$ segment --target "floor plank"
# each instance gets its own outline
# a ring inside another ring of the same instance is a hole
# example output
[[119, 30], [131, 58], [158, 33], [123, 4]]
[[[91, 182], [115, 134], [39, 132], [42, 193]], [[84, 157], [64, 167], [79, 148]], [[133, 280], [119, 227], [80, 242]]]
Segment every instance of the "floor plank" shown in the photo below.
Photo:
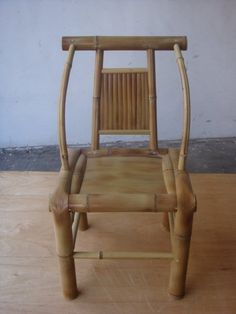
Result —
[[[192, 183], [198, 198], [198, 210], [195, 216], [186, 295], [184, 299], [177, 301], [172, 300], [166, 292], [169, 272], [169, 262], [153, 260], [139, 261], [126, 260], [122, 261], [107, 260], [101, 261], [87, 261], [83, 260], [76, 262], [80, 297], [73, 301], [65, 301], [61, 295], [51, 217], [47, 207], [48, 195], [54, 188], [57, 177], [56, 173], [24, 172], [1, 172], [0, 178], [0, 313], [100, 313], [119, 314], [134, 313], [138, 314], [155, 313], [230, 313], [235, 313], [236, 307], [236, 231], [235, 191], [236, 175], [224, 174], [192, 174]], [[129, 250], [164, 250], [168, 245], [168, 233], [164, 232], [160, 225], [160, 215], [148, 214], [143, 215], [135, 214], [124, 215], [125, 214], [91, 214], [89, 218], [90, 228], [85, 232], [79, 232], [79, 242], [76, 247], [80, 249]]]

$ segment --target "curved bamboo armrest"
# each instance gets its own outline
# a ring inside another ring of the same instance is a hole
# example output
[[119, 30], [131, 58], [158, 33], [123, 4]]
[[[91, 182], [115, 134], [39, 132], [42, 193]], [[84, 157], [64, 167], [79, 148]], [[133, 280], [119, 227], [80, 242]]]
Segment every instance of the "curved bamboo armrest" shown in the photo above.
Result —
[[190, 213], [196, 210], [197, 205], [196, 201], [196, 197], [193, 191], [190, 179], [188, 172], [179, 168], [179, 150], [177, 149], [169, 148], [169, 154], [163, 155], [163, 165], [162, 163], [163, 170], [163, 174], [167, 190], [168, 193], [172, 194], [176, 194], [177, 200], [177, 206], [178, 210], [184, 211], [185, 213], [189, 212]]
[[191, 116], [190, 107], [190, 94], [189, 87], [188, 78], [184, 61], [180, 48], [178, 44], [174, 44], [174, 49], [179, 70], [181, 80], [183, 96], [183, 108], [184, 112], [183, 123], [182, 140], [179, 154], [178, 163], [178, 169], [180, 170], [184, 170], [185, 168], [185, 164], [188, 151], [188, 147], [190, 130], [190, 114]]
[[67, 60], [65, 65], [64, 68], [61, 85], [59, 102], [58, 119], [58, 135], [59, 141], [60, 155], [62, 167], [65, 170], [69, 170], [68, 153], [66, 137], [65, 114], [65, 110], [66, 98], [68, 83], [73, 60], [75, 49], [74, 45], [70, 45]]

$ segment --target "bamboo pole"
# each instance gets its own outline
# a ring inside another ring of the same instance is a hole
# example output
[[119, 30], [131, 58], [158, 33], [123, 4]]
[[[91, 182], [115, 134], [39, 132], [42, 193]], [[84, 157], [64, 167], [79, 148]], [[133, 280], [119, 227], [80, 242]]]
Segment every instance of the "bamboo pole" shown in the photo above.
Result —
[[169, 252], [113, 252], [95, 251], [93, 252], [74, 252], [74, 258], [77, 259], [171, 259], [173, 258], [173, 254]]
[[95, 50], [99, 49], [106, 50], [145, 50], [149, 49], [160, 50], [173, 50], [174, 44], [178, 44], [182, 50], [187, 50], [187, 38], [184, 36], [82, 36], [76, 37], [62, 37], [62, 49], [67, 51], [69, 47], [72, 43], [74, 45], [76, 50]]
[[118, 104], [118, 128], [121, 129], [123, 128], [123, 122], [122, 120], [124, 107], [123, 109], [122, 95], [123, 97], [122, 84], [122, 73], [120, 72], [117, 73], [118, 79], [118, 94], [117, 98]]
[[148, 88], [148, 73], [144, 73], [144, 82], [145, 86], [144, 91], [144, 98], [145, 114], [145, 118], [144, 116], [145, 122], [145, 128], [149, 128], [150, 130], [149, 117], [149, 105]]
[[101, 99], [100, 111], [101, 117], [100, 121], [102, 121], [100, 128], [105, 129], [105, 130], [108, 129], [108, 109], [109, 111], [108, 105], [109, 107], [108, 98], [108, 75], [109, 74], [106, 73], [102, 74], [102, 89], [103, 99]]
[[81, 212], [148, 212], [171, 211], [175, 211], [177, 204], [175, 195], [161, 194], [151, 194], [141, 193], [137, 194], [119, 193], [109, 194], [69, 194], [69, 208], [74, 211]]
[[153, 150], [157, 150], [158, 147], [157, 142], [157, 127], [156, 106], [156, 86], [155, 79], [156, 81], [155, 74], [155, 51], [152, 49], [148, 49], [147, 52], [147, 58], [148, 78], [148, 84], [149, 104], [149, 116], [150, 136], [150, 149]]
[[[136, 78], [137, 83], [136, 90], [137, 95], [136, 100], [137, 98], [136, 105], [137, 106], [136, 109], [137, 112], [136, 117], [136, 128], [139, 130], [143, 129], [142, 128], [142, 120], [143, 116], [142, 107], [142, 96], [143, 86], [141, 84], [141, 76], [143, 76], [139, 73], [137, 73]], [[148, 130], [149, 132], [150, 134], [150, 130]]]
[[60, 152], [61, 163], [64, 170], [68, 170], [69, 166], [68, 161], [68, 156], [67, 145], [66, 136], [65, 115], [65, 111], [66, 97], [69, 79], [71, 67], [72, 65], [74, 54], [75, 49], [74, 45], [70, 45], [67, 60], [65, 65], [63, 74], [62, 79], [59, 102], [58, 119], [58, 133]]
[[174, 218], [175, 220], [174, 214], [173, 212], [169, 212], [167, 213], [168, 217], [168, 224], [170, 233], [170, 237], [171, 243], [172, 251], [174, 251], [174, 239], [173, 241], [174, 237]]
[[103, 50], [98, 49], [96, 52], [95, 68], [94, 81], [93, 103], [93, 122], [92, 137], [92, 141], [91, 146], [93, 150], [97, 150], [99, 147], [99, 136], [98, 132], [99, 128], [99, 124], [100, 118], [99, 119], [100, 110], [100, 106], [101, 86], [101, 72], [103, 64]]
[[140, 82], [141, 88], [140, 103], [141, 111], [140, 109], [141, 113], [140, 122], [141, 129], [145, 129], [146, 125], [145, 124], [145, 115], [146, 117], [145, 110], [146, 112], [145, 103], [145, 74], [147, 73], [142, 73], [144, 74], [140, 75]]
[[132, 129], [132, 75], [133, 74], [129, 73], [127, 75], [127, 97], [126, 101], [127, 105], [127, 117], [128, 129]]
[[136, 129], [138, 128], [137, 125], [137, 97], [136, 93], [137, 87], [137, 75], [139, 74], [133, 73], [131, 75], [131, 111], [131, 127], [132, 129]]
[[72, 227], [73, 244], [73, 249], [74, 249], [76, 241], [76, 238], [80, 222], [81, 216], [84, 213], [78, 213], [76, 212], [74, 216], [74, 221]]
[[127, 75], [124, 73], [122, 73], [122, 104], [123, 108], [122, 113], [122, 129], [126, 129], [128, 128], [127, 117], [127, 96], [126, 98], [127, 92], [127, 82], [126, 84], [127, 79]]
[[113, 78], [112, 86], [113, 90], [112, 89], [113, 96], [113, 114], [112, 118], [113, 122], [112, 124], [114, 129], [117, 128], [119, 128], [118, 121], [118, 113], [119, 115], [118, 108], [119, 104], [118, 103], [118, 75], [115, 73], [112, 74]]
[[50, 209], [53, 215], [54, 229], [56, 241], [56, 250], [58, 257], [61, 279], [62, 289], [65, 297], [71, 299], [77, 298], [78, 293], [76, 279], [75, 268], [73, 254], [73, 240], [71, 224], [71, 220], [70, 213], [68, 209], [68, 196], [70, 189], [72, 174], [77, 160], [80, 153], [79, 149], [73, 151], [69, 151], [69, 156], [68, 161], [69, 169], [67, 170], [61, 169], [59, 176], [59, 182], [57, 187], [54, 193], [50, 199]]
[[[80, 191], [83, 180], [87, 162], [87, 159], [85, 155], [83, 154], [81, 154], [78, 159], [75, 166], [73, 173], [71, 184], [71, 188], [70, 193], [72, 194], [79, 193]], [[79, 225], [79, 229], [82, 231], [84, 231], [88, 229], [88, 222], [87, 215], [86, 213], [82, 213], [80, 214]]]
[[191, 236], [192, 230], [193, 213], [196, 209], [196, 199], [193, 193], [190, 181], [188, 174], [184, 171], [176, 169], [175, 172], [176, 194], [177, 196], [177, 211], [175, 215], [174, 229], [173, 232], [172, 242], [174, 258], [171, 264], [170, 280], [169, 285], [169, 293], [177, 297], [183, 297], [185, 293], [185, 285], [187, 269]]
[[[166, 188], [168, 193], [171, 194], [176, 194], [176, 190], [175, 181], [174, 171], [171, 158], [170, 158], [169, 154], [167, 154], [163, 156], [162, 161], [162, 166], [163, 176]], [[164, 228], [168, 231], [170, 231], [170, 215], [167, 213], [163, 213], [162, 224]], [[173, 232], [170, 233], [171, 240], [172, 242], [172, 238]]]
[[113, 81], [112, 80], [113, 76], [112, 73], [109, 73], [108, 76], [108, 92], [107, 90], [108, 96], [108, 116], [107, 114], [108, 122], [108, 128], [111, 129], [113, 128], [112, 120], [113, 114], [113, 102], [112, 85]]
[[179, 170], [183, 170], [185, 169], [185, 165], [188, 149], [189, 138], [190, 130], [190, 114], [191, 116], [190, 107], [190, 95], [188, 79], [186, 70], [183, 57], [180, 48], [178, 44], [174, 44], [174, 49], [178, 66], [181, 79], [183, 95], [183, 103], [184, 111], [183, 128], [182, 141], [180, 151], [179, 159], [178, 164], [178, 168]]

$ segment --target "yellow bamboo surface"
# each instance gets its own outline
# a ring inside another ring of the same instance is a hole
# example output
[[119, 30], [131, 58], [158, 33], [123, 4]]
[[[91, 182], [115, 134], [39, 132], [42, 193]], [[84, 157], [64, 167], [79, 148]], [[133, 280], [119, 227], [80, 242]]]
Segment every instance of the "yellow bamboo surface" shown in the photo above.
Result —
[[166, 193], [164, 181], [162, 173], [162, 162], [161, 158], [135, 157], [122, 157], [116, 156], [114, 157], [110, 157], [88, 158], [86, 171], [81, 189], [81, 194], [91, 194], [124, 193]]
[[[198, 209], [194, 220], [186, 298], [180, 301], [172, 301], [165, 291], [169, 275], [169, 262], [165, 260], [76, 260], [78, 283], [80, 296], [72, 302], [62, 299], [55, 255], [55, 243], [51, 215], [48, 211], [48, 194], [55, 189], [59, 173], [45, 172], [0, 172], [0, 273], [1, 277], [0, 292], [0, 313], [16, 314], [21, 313], [73, 313], [92, 314], [96, 313], [111, 314], [149, 314], [158, 313], [173, 314], [186, 313], [197, 314], [201, 313], [234, 314], [236, 306], [235, 284], [236, 272], [236, 253], [235, 249], [236, 237], [236, 213], [235, 209], [236, 197], [235, 191], [236, 181], [236, 174], [192, 174], [191, 179], [194, 190], [198, 197]], [[149, 213], [136, 214], [112, 213], [100, 214], [89, 214], [90, 229], [85, 232], [78, 232], [79, 244], [74, 250], [79, 251], [144, 251], [148, 252], [168, 250], [169, 234], [162, 231], [161, 215]]]
[[109, 50], [144, 50], [148, 49], [165, 50], [173, 50], [174, 44], [178, 44], [182, 50], [187, 50], [187, 38], [184, 36], [77, 36], [71, 37], [62, 37], [62, 46], [63, 50], [67, 50], [72, 43], [74, 45], [76, 50], [94, 50], [98, 49]]
[[144, 130], [145, 134], [149, 128], [149, 121], [148, 117], [149, 113], [148, 102], [148, 98], [147, 71], [144, 69], [103, 69], [102, 74], [101, 100], [100, 105], [100, 130], [107, 134], [120, 130], [127, 130], [128, 134], [132, 130]]

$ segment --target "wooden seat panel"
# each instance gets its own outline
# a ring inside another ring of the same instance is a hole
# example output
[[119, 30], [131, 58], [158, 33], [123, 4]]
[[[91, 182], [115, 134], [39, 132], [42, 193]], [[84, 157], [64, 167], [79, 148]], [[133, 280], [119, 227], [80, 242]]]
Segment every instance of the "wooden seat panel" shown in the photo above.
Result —
[[81, 190], [81, 193], [89, 194], [126, 193], [166, 193], [166, 190], [162, 173], [162, 158], [136, 157], [123, 157], [117, 156], [115, 157], [110, 157], [88, 158], [86, 170]]

